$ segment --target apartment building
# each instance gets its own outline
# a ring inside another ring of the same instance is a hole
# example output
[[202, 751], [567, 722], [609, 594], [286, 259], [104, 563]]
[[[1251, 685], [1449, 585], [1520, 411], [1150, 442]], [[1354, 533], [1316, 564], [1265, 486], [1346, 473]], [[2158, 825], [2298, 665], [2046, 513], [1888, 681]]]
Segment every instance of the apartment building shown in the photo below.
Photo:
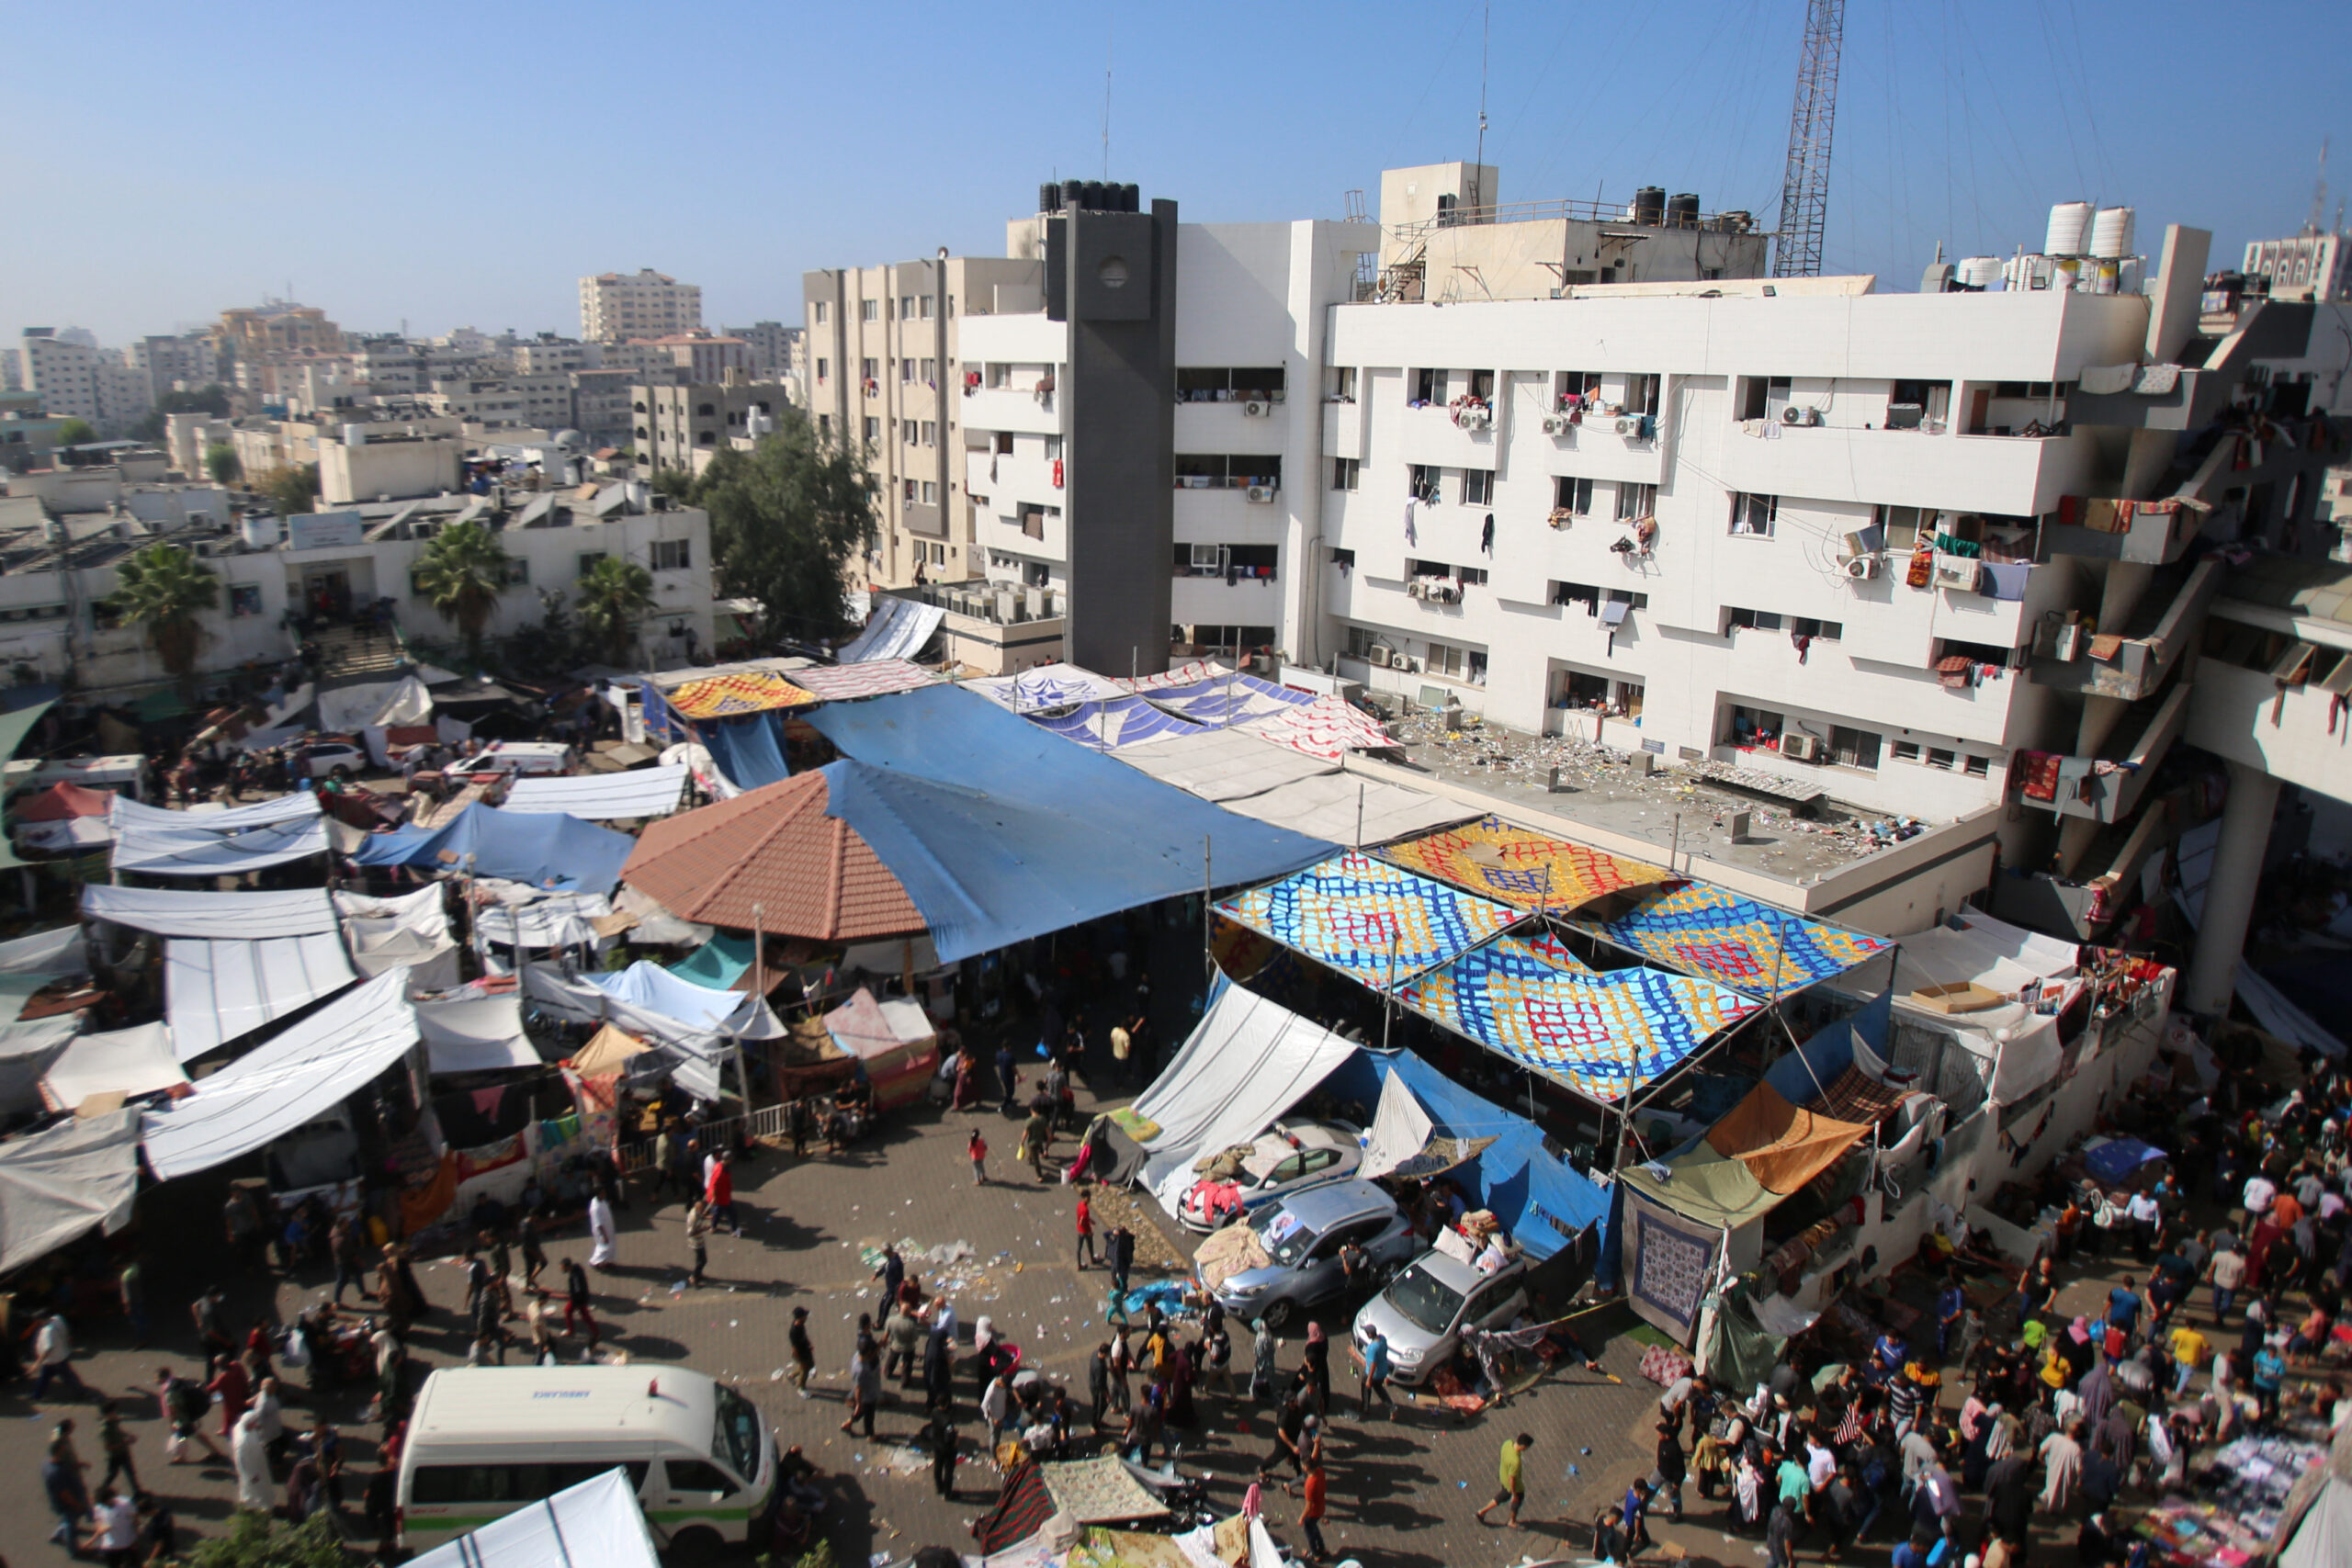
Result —
[[668, 385], [640, 384], [631, 389], [632, 434], [634, 448], [654, 469], [673, 468], [699, 474], [714, 455], [739, 439], [751, 440], [770, 430], [786, 400], [781, 383], [753, 381], [740, 370], [725, 381]]
[[[786, 382], [797, 388], [805, 382], [805, 342], [802, 329], [770, 321], [757, 322], [751, 326], [722, 328], [722, 335], [742, 341], [747, 346], [750, 368], [755, 380]], [[796, 400], [806, 395], [796, 391]]]
[[23, 330], [19, 349], [26, 389], [38, 393], [45, 412], [57, 416], [83, 419], [96, 424], [101, 420], [99, 353], [94, 348], [59, 334], [55, 328], [29, 327]]
[[571, 373], [552, 371], [531, 374], [519, 373], [493, 378], [463, 377], [434, 380], [429, 390], [417, 395], [414, 402], [430, 413], [481, 423], [564, 428], [574, 425], [573, 378]]
[[318, 308], [303, 306], [292, 301], [272, 299], [257, 307], [227, 309], [210, 333], [216, 353], [222, 361], [258, 362], [272, 355], [303, 352], [334, 352], [344, 348], [344, 333]]
[[654, 337], [649, 346], [666, 353], [690, 381], [710, 383], [719, 382], [733, 373], [750, 373], [751, 349], [742, 340], [699, 330]]
[[198, 333], [181, 335], [146, 335], [129, 347], [130, 364], [148, 377], [151, 398], [159, 399], [164, 394], [178, 389], [195, 389], [220, 380], [218, 351], [209, 334]]
[[634, 338], [653, 338], [695, 331], [703, 327], [700, 287], [681, 282], [648, 268], [633, 274], [606, 273], [579, 279], [582, 337], [594, 342], [620, 342]]
[[865, 456], [874, 482], [878, 527], [867, 573], [876, 584], [894, 586], [978, 577], [983, 557], [975, 547], [971, 508], [964, 492], [962, 400], [942, 392], [942, 376], [959, 361], [960, 333], [969, 321], [1005, 312], [1035, 312], [1044, 299], [1044, 265], [1038, 257], [952, 257], [943, 254], [933, 260], [807, 273], [803, 276], [808, 409], [820, 433]]

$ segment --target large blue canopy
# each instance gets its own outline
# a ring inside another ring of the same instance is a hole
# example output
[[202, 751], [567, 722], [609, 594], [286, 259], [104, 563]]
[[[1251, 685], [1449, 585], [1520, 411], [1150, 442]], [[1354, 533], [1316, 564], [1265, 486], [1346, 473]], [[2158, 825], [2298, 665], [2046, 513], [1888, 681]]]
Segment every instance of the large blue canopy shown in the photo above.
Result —
[[607, 893], [618, 883], [622, 866], [636, 843], [630, 837], [560, 813], [507, 813], [476, 801], [440, 829], [404, 828], [368, 837], [352, 857], [362, 865], [407, 865], [424, 872], [469, 871], [475, 875], [513, 880], [547, 890]]
[[858, 703], [828, 705], [807, 717], [851, 760], [828, 766], [829, 815], [850, 824], [872, 847], [920, 909], [944, 962], [1204, 887], [1204, 869], [1220, 886], [1273, 879], [1331, 853], [1329, 843], [1237, 816], [1080, 745], [1073, 745], [972, 693], [939, 685]]

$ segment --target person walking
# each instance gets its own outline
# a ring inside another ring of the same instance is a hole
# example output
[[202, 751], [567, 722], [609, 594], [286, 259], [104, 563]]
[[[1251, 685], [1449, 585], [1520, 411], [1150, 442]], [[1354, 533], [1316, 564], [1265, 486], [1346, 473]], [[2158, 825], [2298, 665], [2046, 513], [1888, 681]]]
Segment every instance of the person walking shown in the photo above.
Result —
[[142, 1267], [139, 1258], [134, 1255], [123, 1267], [118, 1278], [119, 1295], [127, 1319], [134, 1335], [132, 1348], [136, 1350], [147, 1348], [151, 1327]]
[[1363, 1353], [1363, 1371], [1360, 1393], [1360, 1416], [1369, 1419], [1370, 1399], [1376, 1394], [1385, 1405], [1385, 1420], [1395, 1421], [1396, 1405], [1388, 1387], [1393, 1370], [1391, 1352], [1387, 1342], [1376, 1325], [1366, 1325], [1367, 1341]]
[[209, 1455], [216, 1461], [223, 1457], [200, 1425], [210, 1405], [205, 1391], [194, 1382], [173, 1372], [167, 1365], [156, 1368], [156, 1395], [160, 1414], [171, 1428], [164, 1447], [169, 1464], [182, 1464], [189, 1441], [201, 1442]]
[[1279, 1339], [1268, 1317], [1262, 1314], [1256, 1320], [1253, 1329], [1253, 1359], [1250, 1394], [1253, 1402], [1263, 1402], [1274, 1398], [1278, 1367]]
[[593, 1295], [590, 1280], [585, 1270], [575, 1258], [568, 1256], [560, 1263], [567, 1284], [567, 1296], [562, 1332], [567, 1337], [572, 1333], [575, 1319], [585, 1323], [589, 1336], [589, 1349], [593, 1352], [602, 1335], [593, 1313]]
[[1087, 1186], [1081, 1182], [1078, 1187], [1075, 1213], [1076, 1237], [1075, 1261], [1079, 1269], [1082, 1271], [1097, 1264], [1092, 1213]]
[[221, 1438], [233, 1440], [237, 1422], [244, 1414], [250, 1400], [251, 1385], [243, 1365], [232, 1357], [224, 1355], [213, 1358], [211, 1377], [204, 1391], [213, 1396], [221, 1412]]
[[732, 1151], [723, 1151], [718, 1154], [711, 1168], [706, 1193], [715, 1224], [723, 1224], [739, 1239], [743, 1233], [735, 1204]]
[[1012, 1050], [1009, 1042], [1000, 1044], [994, 1059], [1001, 1093], [1001, 1113], [1007, 1116], [1013, 1114], [1017, 1108], [1018, 1075], [1015, 1068]]
[[548, 1262], [535, 1217], [526, 1211], [517, 1222], [516, 1237], [525, 1269], [525, 1282], [526, 1289], [536, 1287], [540, 1274], [547, 1269]]
[[364, 1298], [367, 1293], [367, 1257], [363, 1234], [350, 1215], [337, 1216], [330, 1230], [329, 1249], [334, 1270], [333, 1303], [340, 1308], [345, 1288], [357, 1288]]
[[1021, 1149], [1035, 1178], [1041, 1183], [1048, 1180], [1045, 1162], [1052, 1136], [1051, 1119], [1047, 1102], [1042, 1095], [1033, 1106], [1023, 1129]]
[[967, 1154], [974, 1174], [974, 1186], [984, 1186], [986, 1182], [985, 1161], [989, 1151], [988, 1145], [979, 1130], [976, 1127], [970, 1131], [967, 1142]]
[[792, 1362], [791, 1378], [800, 1399], [809, 1398], [808, 1384], [813, 1372], [815, 1358], [807, 1325], [808, 1313], [805, 1305], [793, 1308], [788, 1341]]
[[871, 1439], [875, 1435], [874, 1424], [882, 1392], [880, 1370], [874, 1344], [868, 1334], [861, 1331], [850, 1362], [847, 1418], [841, 1424], [840, 1430], [848, 1434], [863, 1419], [865, 1436]]
[[944, 1409], [932, 1414], [929, 1430], [930, 1461], [932, 1478], [935, 1495], [943, 1499], [952, 1499], [954, 1495], [954, 1478], [958, 1457], [958, 1436], [951, 1415]]
[[687, 1282], [695, 1286], [706, 1284], [708, 1238], [715, 1224], [711, 1205], [707, 1199], [697, 1197], [688, 1211], [685, 1223], [685, 1236], [690, 1252], [691, 1269]]
[[922, 1326], [903, 1301], [893, 1308], [884, 1321], [885, 1357], [882, 1371], [884, 1380], [897, 1375], [902, 1388], [914, 1381], [919, 1366], [919, 1348], [925, 1337]]
[[1113, 1280], [1112, 1283], [1114, 1295], [1123, 1299], [1128, 1292], [1136, 1246], [1133, 1232], [1123, 1224], [1113, 1228], [1105, 1237]]
[[77, 1532], [91, 1511], [88, 1495], [82, 1480], [77, 1461], [61, 1458], [53, 1439], [51, 1451], [43, 1463], [41, 1472], [47, 1500], [58, 1521], [49, 1540], [66, 1545], [69, 1554], [78, 1555], [79, 1544]]
[[1311, 1561], [1320, 1562], [1329, 1556], [1320, 1527], [1326, 1514], [1327, 1479], [1321, 1456], [1318, 1452], [1307, 1460], [1307, 1469], [1302, 1487], [1302, 1499], [1299, 1526], [1308, 1543]]
[[1101, 1429], [1109, 1403], [1111, 1377], [1111, 1344], [1107, 1340], [1099, 1344], [1090, 1359], [1088, 1369], [1088, 1383], [1092, 1425], [1097, 1431]]
[[1535, 1444], [1532, 1435], [1521, 1433], [1503, 1442], [1498, 1463], [1498, 1489], [1494, 1498], [1476, 1513], [1479, 1523], [1486, 1524], [1487, 1515], [1495, 1508], [1509, 1505], [1508, 1525], [1514, 1528], [1520, 1524], [1520, 1510], [1525, 1496], [1523, 1468], [1524, 1454]]
[[31, 1398], [37, 1402], [45, 1399], [51, 1383], [62, 1376], [76, 1396], [87, 1396], [88, 1391], [71, 1363], [73, 1349], [68, 1327], [62, 1314], [52, 1312], [42, 1317], [35, 1333], [34, 1347], [37, 1371]]
[[927, 1411], [953, 1411], [951, 1330], [944, 1325], [931, 1327], [925, 1334], [922, 1373]]
[[879, 1319], [887, 1322], [898, 1300], [905, 1277], [905, 1262], [893, 1243], [886, 1242], [880, 1256], [869, 1277], [882, 1281], [880, 1298], [874, 1314]]
[[124, 1477], [134, 1493], [141, 1489], [130, 1451], [137, 1439], [135, 1435], [124, 1431], [119, 1407], [112, 1398], [102, 1398], [99, 1402], [99, 1438], [101, 1450], [107, 1462], [102, 1477], [101, 1487], [110, 1486], [118, 1475]]
[[601, 1269], [609, 1268], [616, 1254], [616, 1225], [611, 1203], [600, 1190], [590, 1197], [587, 1207], [587, 1225], [592, 1245], [588, 1261], [589, 1266]]
[[1678, 1427], [1672, 1423], [1662, 1421], [1657, 1427], [1656, 1471], [1657, 1489], [1665, 1493], [1674, 1522], [1680, 1523], [1683, 1517], [1681, 1492], [1687, 1474], [1687, 1460], [1681, 1445]]

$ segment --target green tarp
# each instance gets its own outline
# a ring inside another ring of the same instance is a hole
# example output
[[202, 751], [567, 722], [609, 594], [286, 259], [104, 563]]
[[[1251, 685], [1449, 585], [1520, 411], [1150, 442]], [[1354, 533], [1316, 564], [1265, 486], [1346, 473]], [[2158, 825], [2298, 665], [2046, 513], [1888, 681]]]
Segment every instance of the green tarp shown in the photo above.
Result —
[[1783, 1197], [1761, 1187], [1744, 1161], [1722, 1156], [1702, 1140], [1694, 1149], [1666, 1163], [1671, 1177], [1661, 1181], [1648, 1166], [1629, 1166], [1622, 1175], [1629, 1190], [1673, 1213], [1713, 1229], [1737, 1229], [1781, 1203]]
[[1767, 1382], [1786, 1349], [1787, 1338], [1769, 1333], [1755, 1320], [1745, 1288], [1734, 1287], [1716, 1299], [1705, 1360], [1712, 1382], [1717, 1388], [1746, 1390]]
[[44, 701], [21, 709], [0, 714], [0, 761], [12, 760], [31, 730], [53, 705], [52, 702]]
[[669, 974], [712, 989], [731, 989], [752, 966], [754, 949], [751, 937], [720, 933], [669, 968]]

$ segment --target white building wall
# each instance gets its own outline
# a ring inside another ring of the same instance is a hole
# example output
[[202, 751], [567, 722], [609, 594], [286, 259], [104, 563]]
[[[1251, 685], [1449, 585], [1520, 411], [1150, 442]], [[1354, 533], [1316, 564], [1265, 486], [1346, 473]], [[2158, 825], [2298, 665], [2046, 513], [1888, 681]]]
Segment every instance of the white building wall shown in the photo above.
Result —
[[339, 440], [321, 440], [318, 445], [321, 502], [332, 506], [389, 499], [404, 499], [443, 494], [457, 485], [458, 441], [445, 437], [368, 439], [353, 446]]

